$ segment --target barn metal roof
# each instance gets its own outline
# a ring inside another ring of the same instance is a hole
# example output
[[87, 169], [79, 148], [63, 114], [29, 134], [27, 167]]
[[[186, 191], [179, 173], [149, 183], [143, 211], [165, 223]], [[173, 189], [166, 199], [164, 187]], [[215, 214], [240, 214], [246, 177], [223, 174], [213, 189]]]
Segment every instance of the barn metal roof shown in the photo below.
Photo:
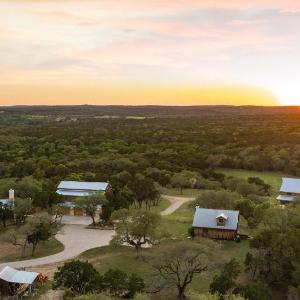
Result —
[[37, 277], [39, 273], [33, 272], [19, 271], [15, 269], [8, 266], [6, 266], [0, 273], [0, 279], [1, 279], [7, 282], [25, 284], [32, 284]]
[[65, 196], [82, 197], [90, 196], [91, 195], [96, 193], [96, 191], [79, 191], [65, 190], [59, 189], [55, 192], [57, 192], [57, 194]]
[[[239, 211], [227, 210], [209, 209], [197, 207], [194, 216], [193, 223], [192, 227], [211, 228], [225, 229], [232, 230], [237, 230], [239, 218]], [[216, 219], [221, 215], [224, 214], [227, 218], [226, 222], [224, 226], [218, 226], [216, 220]]]
[[279, 195], [276, 199], [280, 201], [288, 201], [290, 202], [295, 201], [295, 196], [291, 195]]
[[108, 185], [108, 183], [104, 182], [91, 182], [71, 181], [61, 181], [59, 185], [58, 186], [58, 190], [62, 189], [80, 191], [84, 190], [91, 191], [105, 191]]
[[300, 194], [300, 179], [298, 178], [289, 178], [283, 177], [282, 180], [282, 184], [280, 190], [280, 192]]

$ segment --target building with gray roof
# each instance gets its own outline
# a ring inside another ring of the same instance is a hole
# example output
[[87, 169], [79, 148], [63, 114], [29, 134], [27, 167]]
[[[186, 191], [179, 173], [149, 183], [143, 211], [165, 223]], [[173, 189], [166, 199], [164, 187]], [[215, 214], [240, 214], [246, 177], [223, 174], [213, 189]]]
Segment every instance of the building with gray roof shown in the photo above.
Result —
[[283, 204], [287, 204], [295, 201], [297, 195], [300, 195], [300, 179], [298, 178], [293, 178], [283, 177], [282, 179], [282, 183], [279, 192], [281, 193], [280, 194], [276, 199], [282, 203]]
[[108, 186], [108, 183], [104, 182], [92, 182], [70, 181], [61, 181], [58, 186], [57, 191], [57, 193], [60, 195], [78, 197], [82, 197], [89, 196], [98, 192], [105, 192]]
[[204, 236], [219, 239], [226, 239], [231, 240], [236, 238], [238, 230], [239, 216], [239, 211], [231, 210], [210, 209], [204, 208], [196, 207], [192, 226], [193, 230], [195, 236]]
[[[93, 195], [97, 193], [104, 193], [110, 184], [103, 182], [92, 182], [70, 181], [61, 181], [58, 186], [56, 191], [59, 195], [72, 199], [58, 204], [61, 208], [62, 213], [68, 215], [83, 216], [87, 215], [86, 214], [85, 210], [78, 206], [75, 199], [79, 197], [85, 197]], [[101, 209], [101, 205], [97, 205], [97, 214], [99, 215]]]

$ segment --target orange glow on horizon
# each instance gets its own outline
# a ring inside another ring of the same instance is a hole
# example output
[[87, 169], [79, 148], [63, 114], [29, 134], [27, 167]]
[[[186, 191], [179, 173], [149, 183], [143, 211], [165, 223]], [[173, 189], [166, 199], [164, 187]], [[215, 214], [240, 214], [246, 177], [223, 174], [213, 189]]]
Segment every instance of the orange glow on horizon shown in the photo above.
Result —
[[63, 105], [77, 105], [84, 104], [107, 105], [205, 105], [262, 105], [266, 106], [279, 105], [276, 97], [271, 93], [262, 89], [252, 87], [236, 86], [212, 86], [204, 87], [182, 86], [173, 87], [161, 86], [108, 85], [104, 86], [90, 85], [40, 85], [36, 86], [30, 85], [23, 85], [13, 86], [3, 86], [0, 90], [0, 105]]

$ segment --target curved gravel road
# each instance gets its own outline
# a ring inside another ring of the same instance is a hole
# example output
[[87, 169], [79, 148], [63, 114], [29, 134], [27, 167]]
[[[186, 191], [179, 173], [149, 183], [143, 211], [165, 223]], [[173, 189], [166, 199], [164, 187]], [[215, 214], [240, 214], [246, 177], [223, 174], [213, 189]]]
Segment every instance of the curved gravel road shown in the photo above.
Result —
[[92, 248], [109, 245], [110, 240], [111, 240], [114, 233], [114, 230], [109, 230], [87, 229], [85, 225], [64, 225], [59, 233], [55, 237], [65, 246], [64, 250], [56, 254], [44, 257], [33, 259], [28, 260], [11, 262], [0, 264], [0, 271], [7, 265], [15, 268], [24, 268], [37, 266], [55, 263], [67, 260], [73, 258], [77, 256], [83, 252]]
[[[55, 236], [64, 246], [64, 250], [56, 254], [44, 257], [28, 260], [4, 263], [0, 264], [0, 272], [6, 265], [16, 268], [26, 268], [52, 264], [71, 259], [79, 255], [83, 252], [90, 249], [103, 246], [109, 245], [110, 241], [113, 237], [114, 231], [112, 230], [86, 229], [86, 225], [67, 224], [62, 227], [60, 232]], [[187, 202], [194, 200], [192, 197], [179, 197], [164, 195], [162, 196], [170, 201], [170, 206], [160, 213], [163, 215], [167, 215], [171, 214], [175, 211], [182, 205]]]

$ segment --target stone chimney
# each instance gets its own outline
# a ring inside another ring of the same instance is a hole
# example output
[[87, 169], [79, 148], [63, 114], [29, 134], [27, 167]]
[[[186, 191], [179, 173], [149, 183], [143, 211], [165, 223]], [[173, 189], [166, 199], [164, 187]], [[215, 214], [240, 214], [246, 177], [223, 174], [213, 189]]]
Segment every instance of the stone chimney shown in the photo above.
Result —
[[9, 192], [9, 200], [14, 201], [15, 197], [14, 193], [15, 195], [15, 193], [13, 189], [10, 189]]

